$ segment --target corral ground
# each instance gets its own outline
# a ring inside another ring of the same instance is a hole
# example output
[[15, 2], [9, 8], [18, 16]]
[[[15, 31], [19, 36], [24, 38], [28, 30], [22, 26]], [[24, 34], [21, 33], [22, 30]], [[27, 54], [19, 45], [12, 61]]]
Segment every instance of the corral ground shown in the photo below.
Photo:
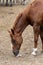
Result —
[[8, 31], [7, 30], [11, 28], [14, 22], [16, 17], [19, 13], [20, 12], [24, 9], [25, 6], [19, 5], [15, 5], [17, 6], [9, 7], [1, 7], [0, 5], [0, 65], [43, 65], [43, 53], [41, 53], [41, 41], [39, 37], [38, 46], [38, 51], [37, 56], [35, 56], [31, 55], [32, 50], [34, 42], [33, 37], [33, 30], [31, 26], [28, 26], [23, 33], [23, 38], [24, 40], [22, 44], [20, 52], [22, 55], [21, 57], [15, 57], [12, 52], [11, 45], [10, 37]]

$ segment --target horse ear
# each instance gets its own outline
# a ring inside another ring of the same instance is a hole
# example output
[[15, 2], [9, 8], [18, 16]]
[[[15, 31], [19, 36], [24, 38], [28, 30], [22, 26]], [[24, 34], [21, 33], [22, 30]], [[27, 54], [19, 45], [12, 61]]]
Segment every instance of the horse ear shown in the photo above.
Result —
[[11, 33], [11, 30], [8, 30], [9, 33]]
[[14, 30], [12, 28], [11, 30], [12, 34], [14, 34]]

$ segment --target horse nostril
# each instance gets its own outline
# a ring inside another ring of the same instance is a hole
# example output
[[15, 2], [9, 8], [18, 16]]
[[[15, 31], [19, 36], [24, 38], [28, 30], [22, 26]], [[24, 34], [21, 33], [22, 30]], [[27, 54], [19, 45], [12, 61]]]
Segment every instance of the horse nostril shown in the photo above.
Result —
[[20, 50], [15, 50], [17, 51], [13, 51], [13, 53], [16, 57], [18, 55], [19, 51]]

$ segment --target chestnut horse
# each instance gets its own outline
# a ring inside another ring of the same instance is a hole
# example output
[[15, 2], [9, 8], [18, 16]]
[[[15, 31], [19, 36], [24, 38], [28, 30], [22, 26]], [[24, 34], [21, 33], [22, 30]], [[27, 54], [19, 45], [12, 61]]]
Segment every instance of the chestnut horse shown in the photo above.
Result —
[[37, 47], [37, 43], [39, 35], [40, 35], [40, 37], [42, 41], [42, 52], [43, 50], [43, 0], [36, 0], [33, 2], [24, 9], [17, 17], [13, 26], [9, 32], [11, 37], [12, 46], [14, 55], [17, 56], [19, 52], [21, 45], [23, 41], [22, 34], [24, 30], [26, 27], [26, 26], [31, 25], [33, 27], [34, 35], [34, 48], [32, 54], [35, 55], [36, 55]]

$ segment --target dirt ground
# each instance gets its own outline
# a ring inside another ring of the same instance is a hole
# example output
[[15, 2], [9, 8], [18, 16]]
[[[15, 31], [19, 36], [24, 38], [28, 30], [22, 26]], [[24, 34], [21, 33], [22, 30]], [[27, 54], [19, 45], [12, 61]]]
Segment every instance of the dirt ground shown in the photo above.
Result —
[[14, 22], [16, 17], [25, 7], [25, 6], [20, 5], [18, 6], [18, 5], [11, 7], [3, 7], [5, 6], [1, 7], [0, 5], [0, 65], [43, 65], [43, 53], [41, 53], [41, 41], [39, 37], [38, 46], [38, 51], [37, 56], [34, 56], [31, 54], [34, 43], [33, 34], [33, 30], [31, 26], [28, 26], [23, 33], [23, 39], [24, 39], [22, 44], [20, 52], [22, 55], [21, 57], [15, 57], [12, 52], [11, 45], [10, 37], [8, 31], [7, 30], [11, 28]]

